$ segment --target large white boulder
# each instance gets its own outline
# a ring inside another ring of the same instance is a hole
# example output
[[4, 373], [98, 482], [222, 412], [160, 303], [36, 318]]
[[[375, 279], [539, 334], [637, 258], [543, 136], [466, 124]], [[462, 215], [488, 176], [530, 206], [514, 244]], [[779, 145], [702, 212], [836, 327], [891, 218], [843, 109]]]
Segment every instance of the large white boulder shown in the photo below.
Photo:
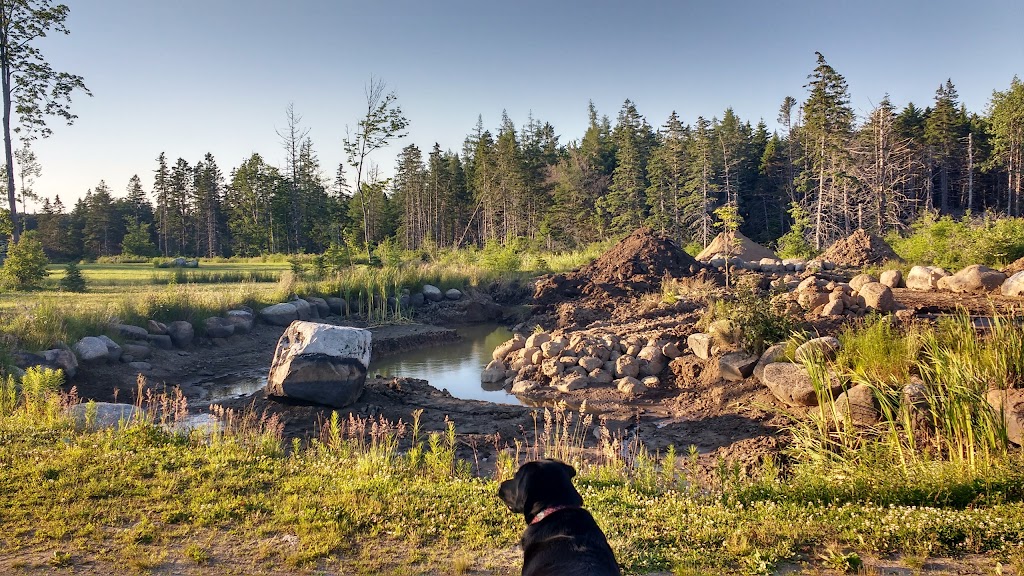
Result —
[[934, 266], [914, 266], [909, 272], [905, 280], [905, 284], [908, 289], [918, 291], [933, 291], [938, 289], [938, 280], [949, 275], [944, 269]]
[[991, 292], [998, 290], [1006, 279], [1006, 275], [1001, 272], [982, 265], [971, 265], [953, 275], [940, 280], [937, 284], [938, 288], [960, 293]]
[[1004, 296], [1011, 296], [1018, 297], [1024, 295], [1024, 270], [1011, 276], [1004, 281], [1001, 287], [1001, 291]]
[[295, 321], [289, 325], [280, 338], [270, 370], [266, 391], [268, 395], [292, 398], [335, 407], [344, 407], [356, 401], [362, 392], [371, 354], [371, 334], [368, 330], [301, 321]]

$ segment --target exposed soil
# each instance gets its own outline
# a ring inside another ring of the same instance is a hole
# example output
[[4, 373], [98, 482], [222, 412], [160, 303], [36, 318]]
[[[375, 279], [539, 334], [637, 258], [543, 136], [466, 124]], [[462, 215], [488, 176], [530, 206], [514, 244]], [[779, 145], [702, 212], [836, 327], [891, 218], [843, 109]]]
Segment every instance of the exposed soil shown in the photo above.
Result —
[[871, 264], [878, 264], [887, 260], [900, 261], [899, 257], [883, 239], [868, 233], [862, 229], [858, 229], [848, 237], [838, 241], [825, 251], [821, 258], [839, 265], [850, 267], [861, 267]]
[[704, 261], [708, 260], [719, 254], [729, 254], [747, 261], [759, 261], [764, 258], [778, 259], [778, 255], [767, 248], [755, 242], [741, 233], [737, 232], [733, 233], [722, 232], [717, 236], [696, 256], [697, 260]]
[[1011, 276], [1019, 272], [1024, 271], [1024, 257], [1022, 257], [1013, 262], [1005, 267], [1002, 272], [1008, 276]]

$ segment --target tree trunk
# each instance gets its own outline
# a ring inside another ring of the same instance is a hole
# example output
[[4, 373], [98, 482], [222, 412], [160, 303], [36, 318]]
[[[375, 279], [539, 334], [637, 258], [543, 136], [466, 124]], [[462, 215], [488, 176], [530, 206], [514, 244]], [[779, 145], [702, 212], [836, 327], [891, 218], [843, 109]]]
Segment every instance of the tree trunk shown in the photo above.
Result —
[[16, 196], [13, 163], [13, 150], [11, 136], [12, 81], [9, 58], [7, 30], [3, 30], [0, 40], [0, 80], [3, 97], [3, 124], [5, 155], [7, 170], [7, 189], [12, 229], [12, 239], [14, 243], [18, 242], [20, 237], [18, 216], [16, 204]]

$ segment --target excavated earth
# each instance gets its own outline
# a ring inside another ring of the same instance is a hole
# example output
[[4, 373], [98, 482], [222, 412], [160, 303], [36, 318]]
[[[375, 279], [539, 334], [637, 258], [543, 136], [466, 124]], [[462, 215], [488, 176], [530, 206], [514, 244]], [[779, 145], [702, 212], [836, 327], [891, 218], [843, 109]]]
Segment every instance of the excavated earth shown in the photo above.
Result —
[[[594, 450], [603, 431], [626, 447], [639, 440], [650, 450], [664, 450], [671, 444], [681, 453], [695, 447], [705, 471], [712, 471], [720, 458], [747, 468], [755, 466], [767, 455], [777, 455], [786, 442], [785, 428], [794, 409], [783, 406], [754, 378], [734, 383], [720, 378], [716, 359], [705, 361], [687, 353], [668, 364], [658, 386], [636, 396], [626, 396], [610, 384], [562, 393], [550, 387], [522, 398], [525, 407], [454, 398], [443, 389], [444, 383], [402, 378], [367, 378], [365, 391], [354, 405], [339, 411], [343, 417], [384, 419], [409, 423], [418, 412], [422, 431], [442, 431], [452, 420], [459, 434], [461, 456], [474, 463], [479, 474], [490, 474], [497, 450], [508, 450], [518, 440], [530, 445], [544, 420], [544, 407], [583, 411], [591, 417], [593, 430], [585, 439]], [[669, 305], [661, 300], [661, 285], [667, 277], [701, 286], [722, 287], [724, 278], [687, 255], [675, 243], [640, 229], [588, 266], [576, 271], [537, 279], [530, 299], [528, 286], [494, 286], [457, 309], [425, 308], [420, 318], [449, 325], [500, 318], [526, 335], [536, 327], [584, 337], [612, 334], [622, 338], [634, 336], [679, 342], [681, 351], [705, 308], [701, 301], [682, 298]], [[203, 388], [206, 383], [243, 374], [266, 375], [282, 328], [259, 324], [249, 334], [215, 342], [200, 340], [189, 350], [155, 350], [144, 384], [155, 392], [179, 387], [195, 412], [209, 411]], [[1019, 308], [1020, 299], [895, 289], [895, 299], [917, 319], [931, 320], [964, 308], [978, 316]], [[220, 402], [227, 407], [279, 418], [286, 438], [315, 438], [333, 409], [278, 401], [259, 393]], [[124, 364], [84, 365], [71, 383], [83, 399], [134, 402], [137, 374]], [[373, 328], [374, 357], [447, 343], [458, 336], [453, 329], [426, 324], [407, 324]], [[819, 334], [836, 333], [846, 320], [802, 318], [804, 327]], [[760, 273], [742, 271], [757, 280]], [[346, 323], [333, 317], [327, 322]]]

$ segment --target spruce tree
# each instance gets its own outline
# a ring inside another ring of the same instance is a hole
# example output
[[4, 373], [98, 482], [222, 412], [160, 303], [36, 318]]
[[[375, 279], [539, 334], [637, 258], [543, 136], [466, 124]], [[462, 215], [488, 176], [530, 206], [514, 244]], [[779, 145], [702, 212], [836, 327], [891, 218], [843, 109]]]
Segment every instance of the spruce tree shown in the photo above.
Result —
[[64, 291], [80, 293], [86, 291], [87, 287], [85, 278], [82, 275], [79, 267], [77, 261], [71, 261], [66, 264], [64, 276], [59, 282], [60, 289]]

